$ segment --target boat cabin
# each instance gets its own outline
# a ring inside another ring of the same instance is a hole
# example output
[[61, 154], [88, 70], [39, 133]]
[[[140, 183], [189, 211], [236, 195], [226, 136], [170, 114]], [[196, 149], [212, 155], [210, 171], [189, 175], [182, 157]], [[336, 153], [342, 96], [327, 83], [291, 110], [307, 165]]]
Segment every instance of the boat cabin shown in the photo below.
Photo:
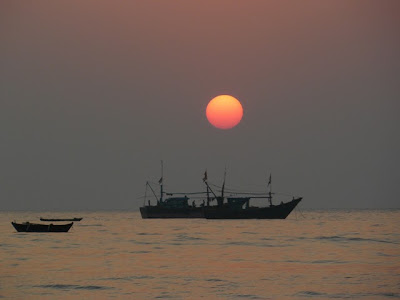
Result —
[[168, 198], [159, 203], [159, 205], [163, 207], [174, 208], [185, 208], [189, 206], [188, 202], [189, 198], [186, 196], [182, 197], [174, 197]]

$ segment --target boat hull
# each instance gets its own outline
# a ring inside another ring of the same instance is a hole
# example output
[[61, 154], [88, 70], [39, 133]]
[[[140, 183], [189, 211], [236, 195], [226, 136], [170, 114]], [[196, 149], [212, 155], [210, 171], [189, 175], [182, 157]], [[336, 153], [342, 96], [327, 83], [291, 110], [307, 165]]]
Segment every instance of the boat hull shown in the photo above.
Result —
[[228, 206], [216, 207], [208, 207], [204, 208], [204, 217], [207, 219], [285, 219], [297, 205], [301, 200], [303, 198], [297, 198], [289, 202], [262, 208], [256, 207], [251, 207], [244, 209], [234, 209]]
[[83, 219], [81, 218], [74, 218], [56, 219], [40, 218], [41, 221], [48, 221], [52, 222], [65, 221], [80, 221]]
[[157, 206], [145, 206], [140, 208], [140, 212], [143, 219], [152, 218], [204, 218], [203, 209], [202, 207], [198, 207], [176, 208], [168, 208]]
[[19, 232], [68, 232], [71, 227], [72, 227], [73, 223], [63, 224], [56, 224], [58, 225], [50, 224], [38, 224], [26, 222], [27, 223], [18, 223], [12, 222], [13, 227]]

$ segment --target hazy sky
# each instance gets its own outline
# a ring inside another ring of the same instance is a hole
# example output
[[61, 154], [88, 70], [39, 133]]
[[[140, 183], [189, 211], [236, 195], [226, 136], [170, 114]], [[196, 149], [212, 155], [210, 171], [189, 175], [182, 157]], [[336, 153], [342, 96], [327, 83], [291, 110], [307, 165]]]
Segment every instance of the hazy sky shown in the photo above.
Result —
[[[204, 187], [201, 179], [207, 167], [209, 180], [220, 184], [227, 165], [227, 186], [263, 189], [272, 171], [274, 191], [304, 196], [301, 208], [399, 208], [400, 154], [400, 1], [147, 1], [2, 1], [0, 7], [0, 210], [136, 209], [141, 204], [146, 180], [157, 181], [160, 175], [160, 159], [164, 160], [164, 178], [167, 191], [202, 191]], [[244, 110], [243, 121], [233, 130], [220, 130], [211, 126], [204, 115], [208, 101], [220, 94], [231, 94], [242, 102]]]

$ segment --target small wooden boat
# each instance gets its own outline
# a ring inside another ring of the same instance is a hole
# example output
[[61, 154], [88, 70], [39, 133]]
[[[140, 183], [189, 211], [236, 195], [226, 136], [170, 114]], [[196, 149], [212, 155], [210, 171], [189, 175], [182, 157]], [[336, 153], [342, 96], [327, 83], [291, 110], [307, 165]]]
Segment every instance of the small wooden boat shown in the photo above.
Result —
[[41, 221], [48, 221], [52, 222], [65, 221], [77, 221], [77, 222], [82, 220], [84, 218], [40, 218]]
[[14, 228], [19, 232], [68, 232], [71, 227], [72, 227], [73, 223], [63, 224], [44, 224], [32, 223], [28, 222], [20, 223], [11, 222]]

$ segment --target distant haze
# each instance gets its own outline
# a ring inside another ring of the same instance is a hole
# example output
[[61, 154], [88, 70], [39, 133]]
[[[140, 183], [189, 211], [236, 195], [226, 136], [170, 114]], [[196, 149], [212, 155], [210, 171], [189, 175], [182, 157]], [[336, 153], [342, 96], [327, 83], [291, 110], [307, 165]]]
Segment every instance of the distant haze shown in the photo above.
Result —
[[[207, 168], [209, 181], [221, 184], [225, 165], [227, 169], [227, 187], [264, 190], [271, 172], [275, 191], [305, 197], [300, 208], [399, 208], [400, 154], [400, 1], [153, 1], [1, 1], [0, 13], [0, 210], [56, 210], [137, 209], [142, 202], [146, 180], [157, 182], [160, 177], [160, 161], [164, 160], [164, 182], [167, 191], [204, 191], [202, 176]], [[218, 130], [208, 123], [205, 112], [208, 101], [220, 94], [231, 94], [241, 101], [244, 111], [242, 122], [232, 130]]]

